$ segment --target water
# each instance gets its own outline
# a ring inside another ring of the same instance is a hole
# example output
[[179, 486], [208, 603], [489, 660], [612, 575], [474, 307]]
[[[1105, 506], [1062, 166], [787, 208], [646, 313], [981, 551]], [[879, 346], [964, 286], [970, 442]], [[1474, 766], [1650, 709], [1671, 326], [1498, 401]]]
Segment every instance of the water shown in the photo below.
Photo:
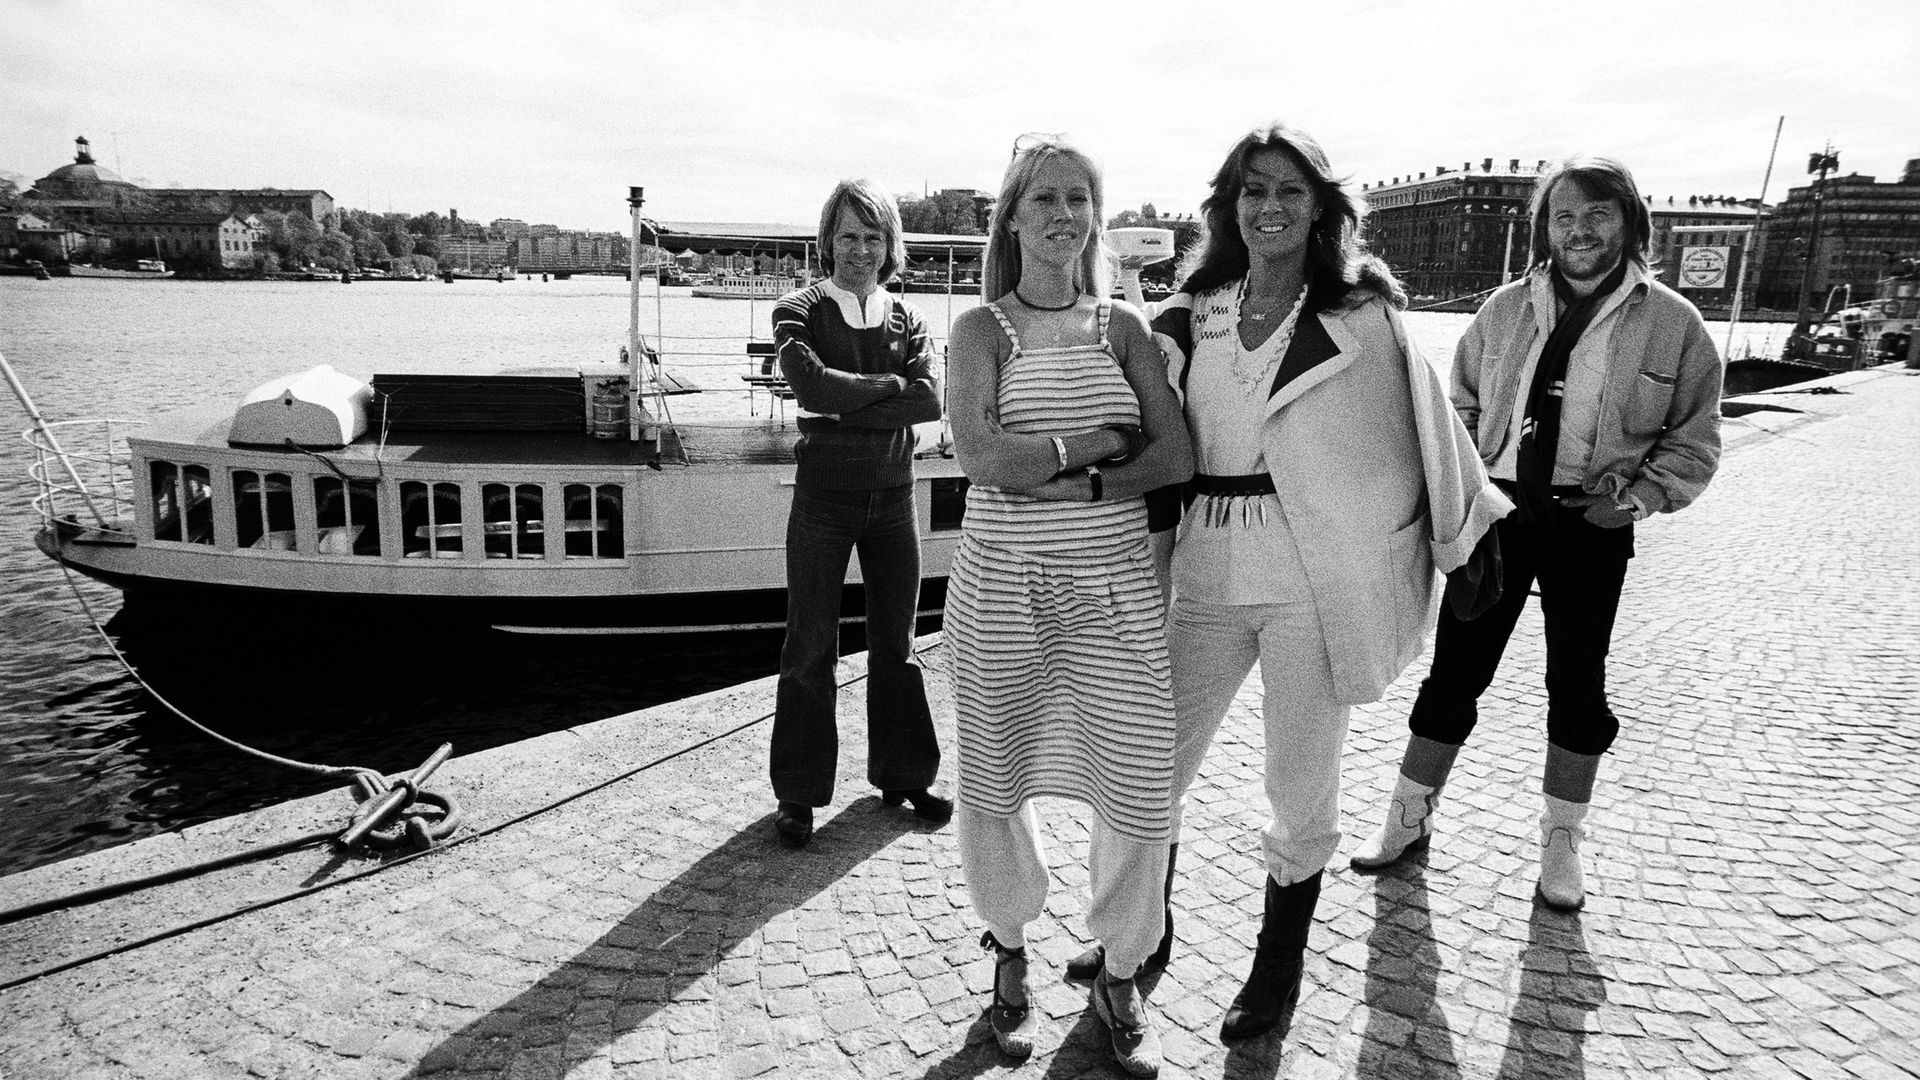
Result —
[[[629, 294], [622, 279], [589, 277], [560, 281], [233, 283], [0, 277], [0, 345], [47, 418], [141, 417], [208, 398], [233, 399], [266, 379], [325, 363], [364, 379], [378, 371], [461, 372], [613, 360], [627, 335]], [[108, 623], [115, 639], [162, 694], [198, 720], [265, 750], [308, 761], [406, 771], [444, 740], [464, 754], [772, 673], [777, 665], [778, 633], [729, 640], [533, 639], [496, 634], [436, 643], [320, 636], [294, 624], [243, 628], [219, 637], [158, 633], [122, 618]], [[0, 398], [0, 648], [0, 872], [11, 872], [326, 789], [331, 786], [235, 754], [205, 739], [157, 704], [113, 660], [74, 597], [75, 587], [104, 621], [121, 611], [118, 592], [62, 571], [33, 547], [27, 446], [10, 435], [29, 423], [9, 394]], [[682, 418], [739, 407], [746, 334], [766, 335], [769, 304], [695, 298], [671, 289], [643, 301], [642, 324], [678, 375], [712, 393], [672, 399]], [[1470, 316], [1414, 313], [1407, 322], [1427, 355], [1444, 364]], [[915, 295], [938, 336], [976, 298]], [[1756, 348], [1772, 328], [1756, 327]], [[656, 748], [635, 747], [636, 762]]]

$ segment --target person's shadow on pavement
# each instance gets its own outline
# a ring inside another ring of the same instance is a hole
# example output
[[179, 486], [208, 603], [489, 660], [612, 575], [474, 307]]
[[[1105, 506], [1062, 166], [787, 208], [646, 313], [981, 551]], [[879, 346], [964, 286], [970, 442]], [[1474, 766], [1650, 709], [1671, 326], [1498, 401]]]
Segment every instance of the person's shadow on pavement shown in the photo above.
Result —
[[1584, 1047], [1590, 1017], [1607, 999], [1605, 982], [1588, 951], [1580, 914], [1555, 912], [1536, 902], [1530, 919], [1528, 947], [1522, 955], [1520, 983], [1509, 1025], [1508, 1040], [1496, 1080], [1585, 1080]]
[[1447, 1015], [1435, 1003], [1441, 960], [1434, 936], [1423, 856], [1379, 876], [1375, 883], [1376, 921], [1369, 938], [1364, 998], [1369, 1013], [1355, 1075], [1363, 1080], [1458, 1080], [1462, 1076]]
[[[448, 1037], [421, 1057], [409, 1077], [450, 1071], [559, 1076], [594, 1058], [690, 990], [719, 999], [732, 992], [753, 998], [738, 1028], [725, 1032], [673, 1032], [674, 1038], [712, 1039], [705, 1055], [716, 1059], [739, 1046], [762, 1044], [773, 1054], [777, 1046], [760, 1001], [759, 980], [749, 978], [739, 987], [694, 988], [740, 945], [779, 913], [803, 906], [914, 826], [914, 818], [886, 808], [876, 796], [857, 802], [826, 823], [803, 852], [789, 852], [774, 839], [771, 813], [755, 821], [665, 884], [597, 941], [561, 963], [528, 989]], [[503, 933], [518, 930], [525, 940], [513, 952], [522, 959], [538, 955], [539, 923], [500, 927]], [[465, 972], [446, 972], [449, 986], [469, 977]], [[565, 909], [546, 908], [544, 916], [567, 917]], [[796, 949], [792, 965], [798, 969], [802, 956]], [[805, 976], [796, 989], [806, 992]]]

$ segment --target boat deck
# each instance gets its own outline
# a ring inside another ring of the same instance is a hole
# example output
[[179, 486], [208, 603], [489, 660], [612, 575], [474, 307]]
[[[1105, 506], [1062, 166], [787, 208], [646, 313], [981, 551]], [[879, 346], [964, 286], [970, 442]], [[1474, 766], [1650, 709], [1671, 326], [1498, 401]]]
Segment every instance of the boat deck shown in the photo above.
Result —
[[[772, 418], [757, 421], [680, 423], [660, 428], [664, 437], [656, 442], [598, 439], [583, 431], [449, 431], [390, 433], [382, 447], [377, 429], [370, 431], [345, 448], [314, 450], [336, 460], [468, 464], [577, 465], [634, 466], [656, 464], [715, 465], [792, 465], [797, 430]], [[225, 449], [234, 412], [229, 404], [210, 404], [168, 413], [131, 432], [136, 438]], [[307, 450], [248, 445], [247, 451], [304, 455]]]

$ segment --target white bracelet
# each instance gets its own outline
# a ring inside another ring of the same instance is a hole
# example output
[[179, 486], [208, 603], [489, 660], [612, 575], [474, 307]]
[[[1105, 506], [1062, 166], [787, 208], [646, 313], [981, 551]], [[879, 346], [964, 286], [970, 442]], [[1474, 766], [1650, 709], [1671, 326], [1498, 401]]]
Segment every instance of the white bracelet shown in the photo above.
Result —
[[1055, 436], [1051, 438], [1057, 456], [1060, 473], [1068, 470], [1068, 457], [1063, 437]]

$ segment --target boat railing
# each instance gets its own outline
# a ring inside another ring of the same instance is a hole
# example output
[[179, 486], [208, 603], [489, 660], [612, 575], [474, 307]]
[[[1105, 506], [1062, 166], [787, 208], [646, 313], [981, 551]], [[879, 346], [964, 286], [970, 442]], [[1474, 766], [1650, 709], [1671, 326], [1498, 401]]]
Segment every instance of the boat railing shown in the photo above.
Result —
[[28, 472], [38, 492], [30, 502], [44, 529], [92, 519], [92, 527], [104, 532], [132, 535], [134, 516], [134, 485], [131, 456], [124, 431], [145, 421], [106, 418], [49, 422], [22, 432], [22, 438], [36, 453]]

